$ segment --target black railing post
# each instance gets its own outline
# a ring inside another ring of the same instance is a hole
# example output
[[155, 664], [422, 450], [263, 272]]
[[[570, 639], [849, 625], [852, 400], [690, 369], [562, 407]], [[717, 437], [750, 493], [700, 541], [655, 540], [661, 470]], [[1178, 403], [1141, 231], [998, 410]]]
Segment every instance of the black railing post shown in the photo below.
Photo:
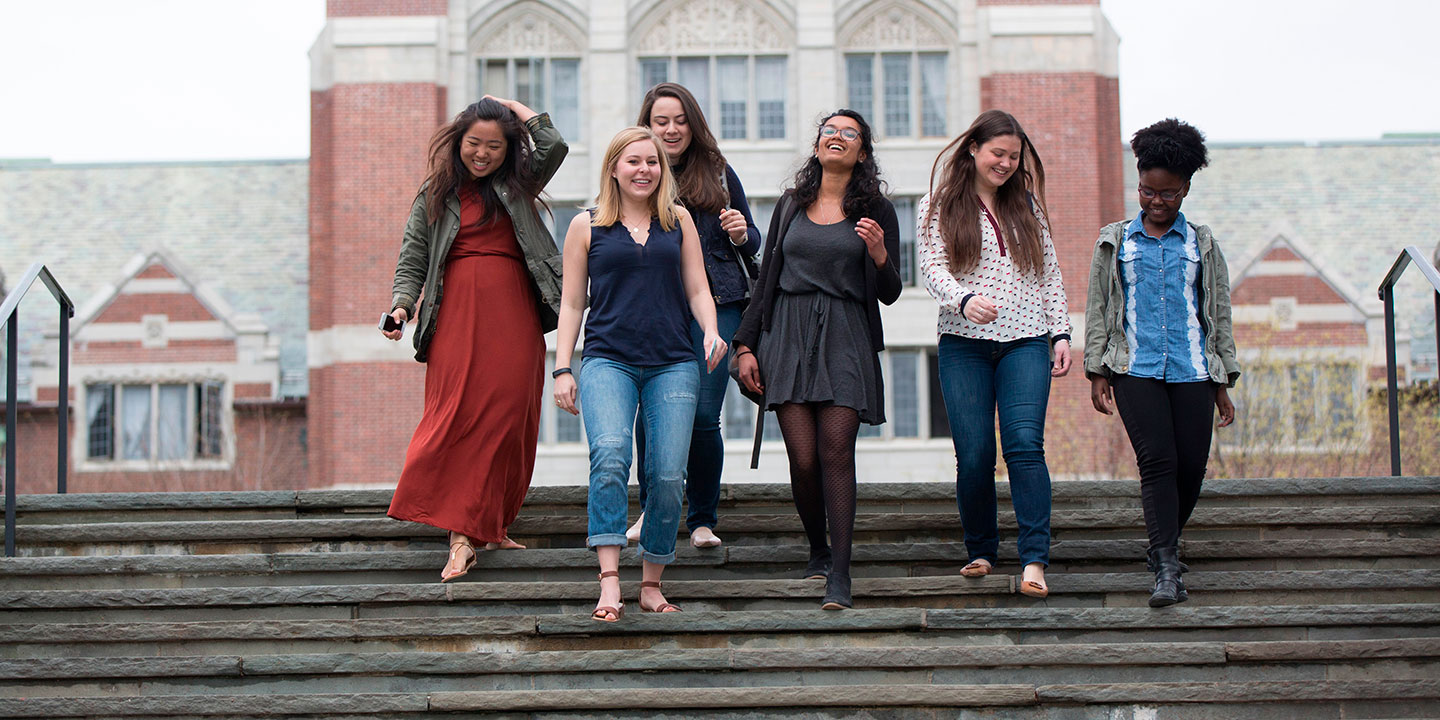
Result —
[[1392, 285], [1380, 288], [1384, 307], [1386, 335], [1387, 371], [1387, 394], [1392, 476], [1402, 475], [1400, 452], [1399, 429], [1397, 362], [1394, 309], [1394, 290]]
[[7, 557], [15, 557], [16, 499], [17, 471], [16, 454], [18, 415], [17, 385], [18, 365], [18, 306], [10, 314], [7, 324], [6, 359], [6, 439], [5, 462], [5, 553]]
[[60, 309], [60, 334], [58, 392], [58, 434], [57, 459], [57, 494], [65, 494], [67, 490], [68, 454], [69, 372], [69, 320], [72, 310], [62, 303]]

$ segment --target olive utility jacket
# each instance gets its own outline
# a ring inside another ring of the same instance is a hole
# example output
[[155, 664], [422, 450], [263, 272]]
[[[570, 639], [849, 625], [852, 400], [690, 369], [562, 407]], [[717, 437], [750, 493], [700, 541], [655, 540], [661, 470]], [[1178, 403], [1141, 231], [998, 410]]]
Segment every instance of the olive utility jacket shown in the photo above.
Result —
[[[1129, 348], [1123, 327], [1124, 295], [1118, 271], [1117, 250], [1131, 221], [1127, 220], [1108, 225], [1102, 229], [1093, 251], [1085, 318], [1084, 370], [1087, 377], [1098, 376], [1107, 377], [1128, 372]], [[1233, 332], [1228, 266], [1209, 226], [1189, 224], [1196, 232], [1201, 269], [1201, 292], [1200, 305], [1205, 336], [1204, 353], [1211, 380], [1218, 384], [1233, 387], [1240, 375]]]
[[[425, 191], [423, 186], [415, 199], [405, 229], [392, 288], [392, 310], [403, 307], [411, 318], [416, 317], [415, 306], [424, 287], [425, 295], [413, 336], [417, 362], [426, 362], [429, 341], [433, 336], [443, 295], [443, 272], [446, 258], [460, 227], [460, 200], [453, 192], [446, 200], [447, 211], [433, 224], [429, 223]], [[557, 327], [561, 290], [562, 256], [540, 216], [537, 204], [524, 197], [514, 197], [505, 186], [496, 186], [497, 193], [514, 226], [516, 236], [535, 286], [542, 332], [550, 332]], [[547, 114], [540, 114], [525, 122], [534, 144], [530, 159], [533, 171], [542, 186], [554, 176], [568, 152], [568, 147]]]

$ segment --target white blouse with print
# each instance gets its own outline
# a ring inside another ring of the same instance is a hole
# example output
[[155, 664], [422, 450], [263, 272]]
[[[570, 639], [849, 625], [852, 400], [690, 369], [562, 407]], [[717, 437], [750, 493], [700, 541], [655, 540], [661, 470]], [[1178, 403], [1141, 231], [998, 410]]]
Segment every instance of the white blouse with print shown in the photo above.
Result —
[[[930, 199], [928, 193], [918, 204], [916, 233], [920, 268], [927, 290], [939, 302], [938, 332], [967, 338], [1000, 341], [1011, 341], [1030, 337], [1070, 335], [1071, 327], [1061, 272], [1047, 224], [1038, 206], [1034, 212], [1041, 223], [1043, 246], [1043, 266], [1041, 275], [1022, 272], [1015, 266], [982, 210], [979, 219], [982, 247], [979, 261], [973, 270], [952, 274], [949, 270], [937, 213], [926, 227], [925, 221]], [[989, 324], [976, 324], [961, 314], [961, 303], [970, 294], [985, 297], [998, 307], [998, 316]]]

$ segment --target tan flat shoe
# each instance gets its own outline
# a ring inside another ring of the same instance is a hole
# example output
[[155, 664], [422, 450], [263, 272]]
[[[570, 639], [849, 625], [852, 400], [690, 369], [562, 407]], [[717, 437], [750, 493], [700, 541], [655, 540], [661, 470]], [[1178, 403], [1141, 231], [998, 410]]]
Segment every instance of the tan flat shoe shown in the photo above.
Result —
[[993, 565], [987, 560], [982, 558], [970, 562], [959, 571], [961, 576], [975, 578], [987, 576], [993, 569]]
[[690, 544], [696, 548], [711, 548], [721, 546], [723, 541], [717, 536], [713, 532], [709, 527], [701, 526], [692, 531], [690, 535]]
[[625, 533], [628, 544], [638, 542], [641, 534], [644, 518], [643, 512], [631, 527]]
[[[1048, 597], [1048, 587], [1044, 580], [1043, 567], [1040, 571], [1039, 579], [1035, 580], [1027, 579], [1022, 579], [1019, 584], [1018, 589], [1021, 594], [1038, 599], [1042, 599]], [[1032, 565], [1038, 565], [1038, 563], [1032, 563]]]

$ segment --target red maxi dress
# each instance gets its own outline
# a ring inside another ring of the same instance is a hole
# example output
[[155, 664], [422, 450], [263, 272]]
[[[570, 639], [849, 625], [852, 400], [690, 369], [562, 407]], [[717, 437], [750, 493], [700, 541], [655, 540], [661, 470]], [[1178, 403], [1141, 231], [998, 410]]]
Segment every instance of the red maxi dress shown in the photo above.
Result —
[[446, 258], [441, 304], [427, 360], [423, 415], [408, 447], [405, 463], [387, 515], [461, 533], [476, 543], [500, 542], [518, 514], [530, 483], [535, 461], [543, 388], [545, 346], [538, 316], [536, 294], [508, 214], [502, 210], [494, 221], [481, 226], [482, 204], [478, 198], [461, 193], [461, 227]]

